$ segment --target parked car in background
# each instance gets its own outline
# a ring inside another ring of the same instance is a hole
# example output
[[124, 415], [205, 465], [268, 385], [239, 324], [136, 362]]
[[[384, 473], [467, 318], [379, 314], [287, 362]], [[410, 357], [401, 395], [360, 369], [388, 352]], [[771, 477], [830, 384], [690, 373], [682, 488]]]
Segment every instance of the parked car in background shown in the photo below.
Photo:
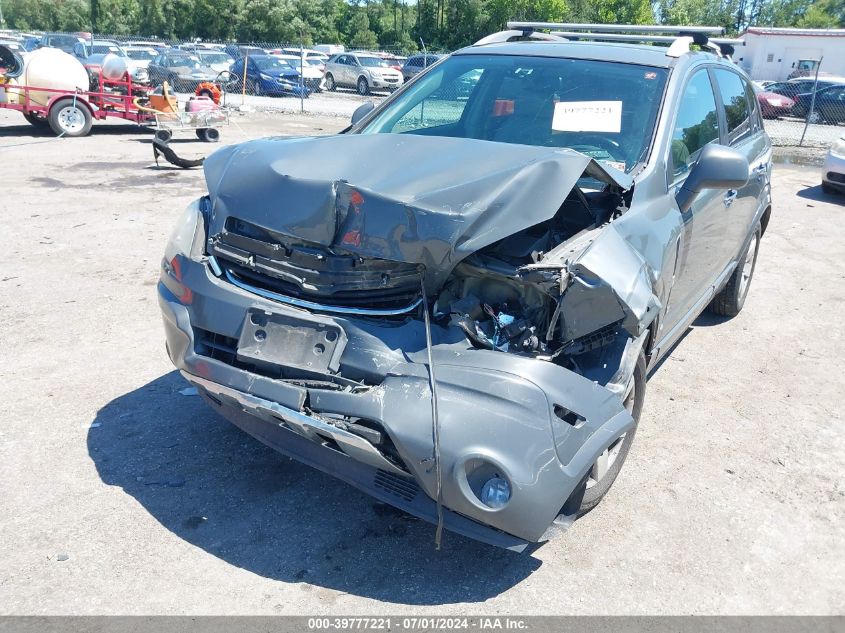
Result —
[[813, 91], [815, 84], [817, 91], [828, 87], [845, 83], [845, 79], [833, 78], [819, 78], [817, 84], [814, 79], [799, 79], [782, 82], [773, 83], [766, 87], [767, 91], [783, 95], [793, 100], [799, 94]]
[[171, 47], [165, 42], [157, 40], [129, 40], [124, 43], [125, 47], [131, 46], [136, 47], [142, 47], [155, 49], [158, 53]]
[[22, 41], [22, 45], [25, 51], [30, 52], [34, 50], [38, 47], [40, 41], [40, 37], [34, 36], [26, 36]]
[[322, 92], [324, 85], [324, 72], [320, 70], [319, 65], [314, 65], [297, 55], [272, 54], [273, 57], [285, 63], [302, 74], [305, 84], [311, 92]]
[[149, 61], [142, 63], [130, 57], [126, 51], [116, 42], [112, 40], [100, 40], [94, 39], [93, 44], [89, 41], [82, 41], [74, 45], [73, 54], [87, 66], [100, 66], [106, 56], [110, 54], [124, 59], [129, 73], [134, 83], [149, 83], [149, 74], [147, 68]]
[[0, 45], [4, 46], [13, 51], [17, 53], [22, 53], [27, 52], [22, 43], [18, 41], [14, 40], [0, 40]]
[[215, 80], [219, 73], [210, 67], [202, 63], [198, 56], [176, 49], [168, 49], [151, 62], [148, 67], [151, 83], [155, 86], [161, 85], [166, 80], [172, 89], [178, 92], [193, 92], [200, 83]]
[[125, 52], [135, 65], [147, 68], [152, 61], [159, 55], [159, 51], [151, 47], [137, 46], [129, 45], [124, 47]]
[[224, 52], [234, 59], [236, 60], [246, 56], [265, 55], [268, 53], [264, 49], [256, 46], [240, 44], [225, 45]]
[[766, 119], [774, 119], [791, 114], [794, 103], [789, 97], [760, 88], [754, 85], [754, 90], [762, 116]]
[[324, 63], [331, 57], [327, 54], [318, 50], [295, 47], [285, 47], [272, 52], [288, 55], [300, 56], [300, 50], [302, 55], [306, 60], [317, 59]]
[[210, 67], [219, 73], [230, 69], [235, 60], [228, 54], [221, 50], [205, 49], [207, 50], [198, 50], [196, 54], [200, 59], [202, 64]]
[[41, 36], [37, 47], [46, 47], [57, 48], [69, 54], [74, 54], [74, 46], [78, 43], [86, 41], [82, 38], [77, 36], [64, 33], [46, 33]]
[[245, 84], [246, 92], [259, 96], [264, 95], [294, 95], [307, 97], [310, 92], [308, 87], [300, 84], [300, 72], [285, 61], [270, 55], [250, 55], [249, 57], [236, 60], [231, 67], [232, 81], [228, 89], [235, 91], [241, 91]]
[[367, 95], [373, 89], [386, 89], [393, 92], [403, 84], [402, 73], [390, 67], [389, 62], [372, 54], [344, 53], [330, 58], [326, 65], [325, 85], [328, 90], [334, 90], [338, 87], [349, 87], [354, 88], [362, 95]]
[[408, 57], [401, 70], [403, 75], [404, 81], [408, 81], [426, 68], [440, 60], [444, 56], [435, 54], [420, 54]]
[[825, 193], [845, 193], [845, 133], [838, 140], [833, 143], [826, 156], [823, 168], [822, 183], [822, 188]]
[[[845, 121], [845, 83], [824, 88], [817, 91], [814, 100], [811, 92], [798, 94], [795, 98], [795, 103], [792, 111], [793, 115], [803, 118], [808, 117], [810, 123], [824, 123], [837, 124]], [[812, 104], [812, 112], [809, 111]]]

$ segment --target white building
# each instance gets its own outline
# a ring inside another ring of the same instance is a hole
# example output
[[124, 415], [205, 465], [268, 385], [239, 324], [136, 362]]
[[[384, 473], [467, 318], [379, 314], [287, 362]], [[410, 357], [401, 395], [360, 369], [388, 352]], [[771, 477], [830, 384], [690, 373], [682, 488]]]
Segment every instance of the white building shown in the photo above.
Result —
[[823, 58], [820, 68], [820, 74], [845, 76], [845, 29], [809, 29], [750, 27], [738, 37], [746, 42], [745, 47], [737, 47], [733, 58], [754, 80], [785, 80], [798, 67], [799, 60], [818, 60]]

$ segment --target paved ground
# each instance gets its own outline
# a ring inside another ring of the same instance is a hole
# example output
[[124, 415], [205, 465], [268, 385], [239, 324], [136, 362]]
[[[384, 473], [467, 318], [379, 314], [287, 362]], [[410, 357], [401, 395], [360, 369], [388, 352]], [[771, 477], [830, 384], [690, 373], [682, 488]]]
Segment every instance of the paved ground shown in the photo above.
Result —
[[[775, 209], [745, 311], [730, 322], [703, 316], [650, 380], [642, 423], [628, 462], [605, 502], [562, 537], [529, 555], [513, 555], [447, 533], [443, 551], [433, 551], [433, 527], [397, 516], [344, 484], [279, 456], [215, 416], [197, 398], [179, 393], [185, 386], [166, 358], [155, 292], [159, 262], [170, 227], [183, 206], [203, 191], [202, 174], [154, 167], [148, 135], [128, 126], [100, 126], [86, 139], [34, 137], [18, 115], [0, 111], [0, 156], [4, 186], [0, 240], [0, 420], [0, 613], [77, 614], [116, 613], [580, 613], [842, 613], [845, 608], [845, 447], [842, 313], [845, 306], [845, 200], [821, 194], [818, 170], [777, 167], [775, 174]], [[224, 132], [224, 143], [262, 134], [332, 132], [346, 124], [342, 119], [254, 114]], [[208, 144], [175, 143], [185, 156], [208, 151]]]

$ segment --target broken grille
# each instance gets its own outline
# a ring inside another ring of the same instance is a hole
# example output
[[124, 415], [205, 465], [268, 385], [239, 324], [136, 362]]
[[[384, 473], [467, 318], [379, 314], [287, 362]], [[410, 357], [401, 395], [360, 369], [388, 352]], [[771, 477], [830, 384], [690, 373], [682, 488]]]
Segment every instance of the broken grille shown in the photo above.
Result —
[[209, 242], [209, 251], [219, 262], [230, 280], [254, 290], [317, 305], [326, 308], [349, 309], [362, 308], [400, 313], [410, 311], [419, 304], [419, 286], [420, 272], [415, 264], [336, 253], [315, 245], [287, 243], [265, 229], [230, 217], [225, 228]]

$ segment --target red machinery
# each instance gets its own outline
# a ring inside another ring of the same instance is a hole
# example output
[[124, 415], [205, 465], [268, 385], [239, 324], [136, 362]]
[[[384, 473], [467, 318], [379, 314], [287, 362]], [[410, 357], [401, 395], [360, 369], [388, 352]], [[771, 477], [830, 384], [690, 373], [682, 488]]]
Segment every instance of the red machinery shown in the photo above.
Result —
[[[50, 126], [57, 135], [74, 137], [88, 135], [94, 120], [101, 120], [111, 116], [141, 124], [145, 124], [155, 120], [154, 115], [140, 108], [134, 102], [136, 98], [143, 104], [148, 98], [151, 87], [131, 82], [131, 77], [127, 72], [120, 81], [107, 79], [99, 66], [86, 67], [93, 79], [92, 84], [97, 90], [72, 92], [35, 86], [4, 84], [0, 82], [0, 88], [7, 93], [5, 101], [0, 101], [0, 108], [4, 108], [21, 111], [28, 122], [36, 126]], [[31, 93], [50, 93], [50, 98], [45, 105], [34, 102], [30, 97]], [[16, 97], [16, 103], [8, 103], [10, 97]]]

